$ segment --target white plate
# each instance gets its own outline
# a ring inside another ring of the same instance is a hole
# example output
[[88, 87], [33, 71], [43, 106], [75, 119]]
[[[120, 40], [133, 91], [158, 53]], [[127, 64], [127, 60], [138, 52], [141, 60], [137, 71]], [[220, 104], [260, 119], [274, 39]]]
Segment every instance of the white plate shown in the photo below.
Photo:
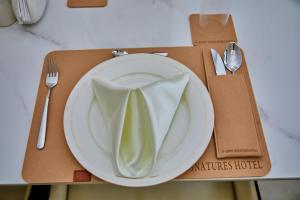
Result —
[[[119, 185], [137, 187], [155, 185], [173, 179], [187, 170], [197, 161], [204, 152], [210, 140], [212, 134], [214, 118], [212, 103], [206, 88], [200, 79], [190, 70], [182, 64], [170, 58], [148, 54], [132, 54], [108, 60], [97, 65], [83, 76], [72, 91], [69, 97], [65, 108], [64, 119], [64, 127], [66, 140], [72, 153], [82, 166], [94, 175], [106, 181]], [[117, 176], [111, 161], [111, 154], [112, 142], [98, 107], [90, 85], [91, 79], [95, 77], [102, 78], [113, 81], [120, 84], [132, 87], [138, 87], [157, 80], [174, 76], [187, 71], [190, 75], [190, 79], [169, 131], [161, 148], [156, 165], [152, 173], [147, 177], [139, 179], [130, 179]]]

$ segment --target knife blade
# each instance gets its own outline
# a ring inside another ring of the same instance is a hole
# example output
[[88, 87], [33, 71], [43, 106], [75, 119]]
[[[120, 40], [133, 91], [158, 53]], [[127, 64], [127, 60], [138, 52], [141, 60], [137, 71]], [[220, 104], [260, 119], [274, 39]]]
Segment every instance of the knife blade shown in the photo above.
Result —
[[226, 71], [223, 61], [221, 57], [215, 49], [211, 48], [211, 54], [215, 68], [216, 73], [218, 76], [221, 75], [226, 75]]

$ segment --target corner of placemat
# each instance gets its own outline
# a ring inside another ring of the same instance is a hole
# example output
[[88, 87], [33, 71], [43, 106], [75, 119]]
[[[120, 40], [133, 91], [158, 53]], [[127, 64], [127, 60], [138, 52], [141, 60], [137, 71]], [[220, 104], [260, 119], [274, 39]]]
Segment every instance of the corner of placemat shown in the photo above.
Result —
[[44, 58], [44, 61], [48, 59], [46, 58], [53, 57], [53, 55], [54, 55], [58, 52], [60, 51], [51, 51], [47, 53]]
[[29, 179], [29, 177], [27, 177], [27, 170], [24, 166], [25, 162], [24, 160], [22, 167], [21, 175], [24, 181], [28, 183], [30, 182]]
[[197, 13], [193, 13], [189, 15], [189, 20], [190, 20], [194, 17], [198, 15]]

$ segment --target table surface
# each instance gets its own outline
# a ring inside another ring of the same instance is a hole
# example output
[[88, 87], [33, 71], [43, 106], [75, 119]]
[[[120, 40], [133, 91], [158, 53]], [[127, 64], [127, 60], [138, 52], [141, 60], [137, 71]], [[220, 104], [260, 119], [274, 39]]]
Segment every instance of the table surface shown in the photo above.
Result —
[[[192, 46], [188, 18], [190, 14], [200, 12], [200, 0], [129, 0], [125, 1], [109, 0], [108, 6], [104, 8], [70, 9], [66, 7], [66, 0], [50, 0], [46, 12], [41, 21], [34, 25], [23, 26], [16, 23], [9, 27], [0, 27], [0, 135], [0, 184], [24, 184], [21, 173], [26, 146], [44, 57], [49, 51], [68, 49], [101, 48], [142, 47], [163, 46]], [[300, 67], [298, 62], [300, 47], [300, 0], [294, 0], [285, 1], [279, 0], [267, 1], [252, 0], [254, 1], [236, 1], [231, 4], [231, 9], [240, 46], [244, 49], [253, 86], [272, 163], [272, 170], [262, 179], [293, 178], [300, 178], [300, 122], [300, 96], [299, 92], [300, 78]]]

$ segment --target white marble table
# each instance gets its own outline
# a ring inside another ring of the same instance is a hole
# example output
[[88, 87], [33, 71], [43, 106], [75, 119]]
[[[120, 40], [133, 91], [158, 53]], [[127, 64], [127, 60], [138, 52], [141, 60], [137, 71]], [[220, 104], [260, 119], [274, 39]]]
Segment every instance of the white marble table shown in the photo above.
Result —
[[[86, 9], [67, 9], [65, 0], [49, 0], [47, 10], [42, 20], [37, 24], [29, 26], [23, 26], [16, 24], [6, 28], [0, 28], [0, 162], [0, 184], [19, 184], [24, 183], [21, 172], [24, 155], [44, 56], [50, 51], [66, 49], [103, 48], [164, 46], [191, 46], [191, 41], [188, 18], [191, 13], [199, 12], [200, 8], [199, 0], [109, 0], [109, 4], [106, 8]], [[272, 163], [272, 168], [269, 174], [262, 178], [300, 178], [300, 91], [300, 68], [299, 64], [300, 40], [300, 4], [300, 0], [246, 1], [236, 1], [232, 5], [231, 11], [233, 16], [240, 45], [246, 53], [248, 66], [262, 121]]]

